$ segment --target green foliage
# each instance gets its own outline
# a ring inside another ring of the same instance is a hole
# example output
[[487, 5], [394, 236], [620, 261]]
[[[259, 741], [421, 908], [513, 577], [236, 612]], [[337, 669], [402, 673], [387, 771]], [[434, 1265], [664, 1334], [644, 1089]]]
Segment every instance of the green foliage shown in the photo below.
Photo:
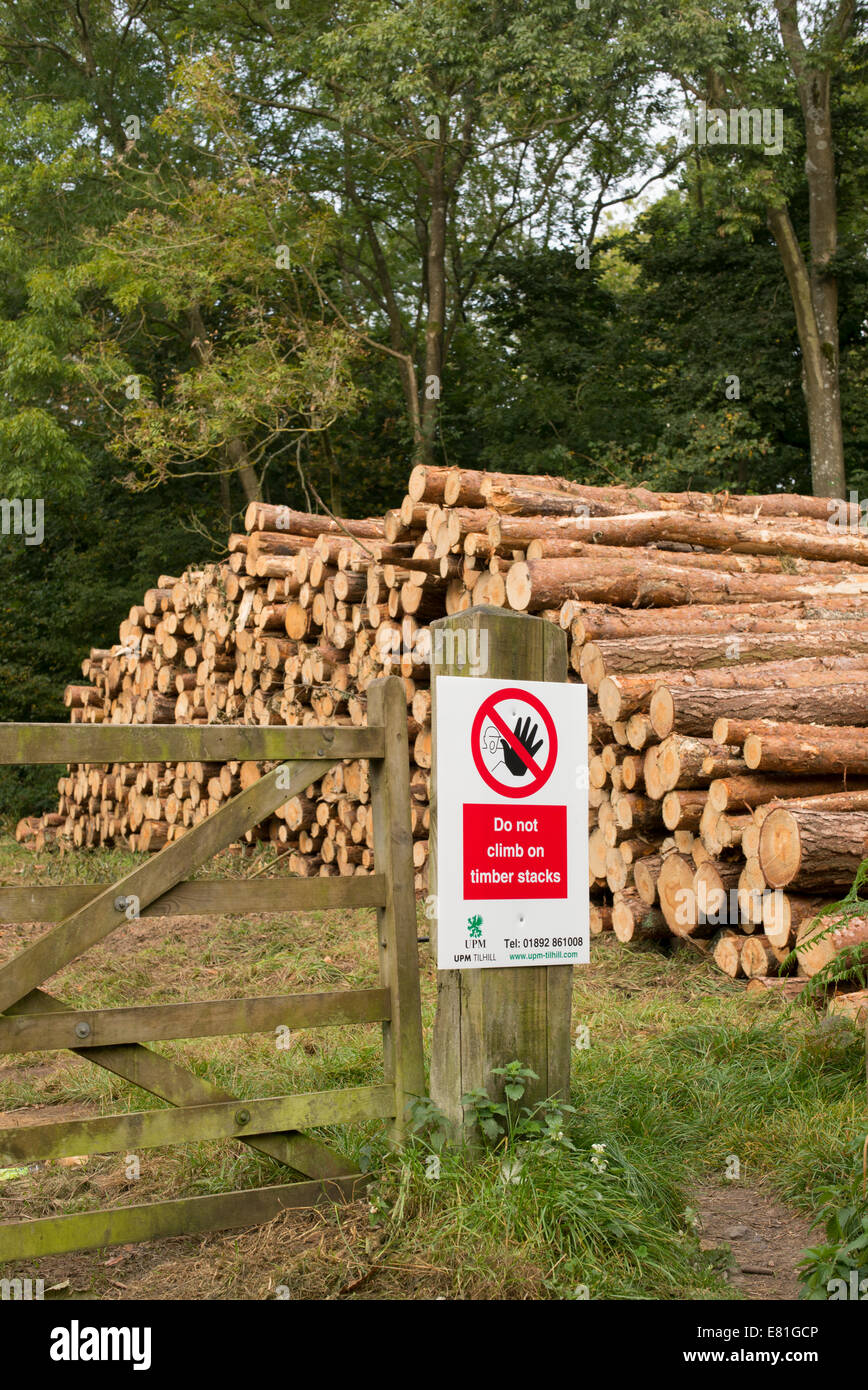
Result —
[[[862, 890], [868, 886], [868, 860], [864, 860], [860, 865], [853, 883], [846, 896], [837, 902], [826, 903], [811, 923], [809, 938], [803, 940], [801, 948], [817, 945], [856, 918], [864, 919], [868, 914], [868, 899], [862, 895]], [[840, 949], [831, 960], [808, 980], [805, 995], [815, 996], [825, 993], [829, 986], [845, 982], [865, 989], [868, 984], [868, 963], [864, 961], [865, 949], [864, 941]], [[786, 960], [791, 964], [797, 963], [800, 946], [795, 946]], [[827, 927], [822, 925], [828, 919]]]
[[[102, 291], [122, 319], [100, 318], [85, 357], [97, 390], [119, 394], [123, 382], [134, 379], [136, 394], [119, 419], [120, 436], [110, 447], [150, 483], [165, 479], [170, 468], [231, 469], [243, 457], [245, 470], [261, 469], [312, 432], [325, 430], [359, 398], [349, 368], [359, 346], [341, 325], [323, 321], [309, 283], [326, 250], [334, 217], [326, 206], [309, 206], [294, 191], [292, 172], [281, 174], [256, 168], [254, 140], [244, 127], [237, 100], [227, 91], [232, 66], [214, 58], [180, 65], [170, 104], [153, 125], [176, 146], [177, 169], [144, 162], [123, 171], [122, 182], [139, 205], [108, 233], [93, 237], [94, 258], [78, 268], [78, 284]], [[207, 151], [205, 175], [191, 178], [183, 172]], [[180, 348], [166, 361], [167, 328], [174, 330]]]
[[462, 1098], [491, 1143], [480, 1152], [448, 1143], [448, 1124], [429, 1100], [414, 1102], [409, 1109], [415, 1138], [399, 1157], [385, 1157], [380, 1176], [369, 1190], [372, 1223], [387, 1244], [399, 1241], [409, 1225], [423, 1228], [430, 1258], [461, 1262], [468, 1272], [477, 1264], [498, 1269], [510, 1297], [528, 1296], [520, 1281], [531, 1275], [551, 1297], [570, 1299], [673, 1297], [676, 1286], [710, 1294], [717, 1282], [709, 1261], [699, 1251], [691, 1219], [667, 1177], [640, 1162], [629, 1162], [603, 1143], [587, 1143], [575, 1126], [575, 1108], [550, 1099], [533, 1108], [517, 1106], [536, 1074], [516, 1060], [496, 1072], [504, 1084], [504, 1102], [492, 1102], [482, 1089]]
[[800, 1298], [813, 1301], [855, 1298], [862, 1300], [868, 1295], [868, 1198], [866, 1194], [863, 1163], [868, 1140], [857, 1154], [850, 1183], [826, 1189], [821, 1193], [821, 1202], [815, 1226], [824, 1227], [825, 1241], [806, 1250], [800, 1265]]
[[[475, 451], [488, 466], [521, 472], [550, 471], [594, 481], [641, 481], [665, 489], [810, 490], [809, 447], [794, 317], [776, 250], [763, 227], [744, 237], [721, 237], [714, 213], [698, 209], [685, 191], [667, 195], [638, 217], [632, 228], [604, 236], [597, 244], [588, 269], [579, 269], [571, 252], [529, 246], [497, 261], [481, 296], [482, 318], [478, 343], [460, 364], [460, 380], [449, 377], [444, 430], [449, 460], [461, 463]], [[865, 349], [857, 319], [868, 307], [860, 275], [841, 277], [845, 411], [850, 422], [849, 456], [854, 486], [868, 458], [868, 432], [861, 425]]]
[[[217, 555], [248, 496], [369, 516], [399, 502], [422, 429], [435, 461], [588, 479], [760, 491], [809, 487], [808, 440], [791, 298], [763, 213], [769, 198], [786, 195], [798, 240], [807, 247], [804, 129], [772, 14], [736, 0], [718, 6], [597, 0], [585, 11], [569, 0], [407, 0], [308, 0], [284, 10], [227, 0], [151, 1], [146, 14], [98, 0], [86, 8], [0, 0], [0, 496], [46, 499], [46, 544], [27, 551], [16, 538], [0, 538], [0, 718], [61, 718], [60, 693], [90, 645], [110, 643], [126, 610], [159, 575]], [[838, 170], [841, 374], [850, 485], [868, 492], [868, 136], [863, 17], [852, 42], [823, 49], [835, 72], [832, 96]], [[783, 108], [787, 136], [781, 157], [723, 147], [678, 153], [669, 137], [685, 105], [737, 80], [749, 102]], [[0, 806], [8, 814], [50, 804], [52, 772], [18, 794], [19, 774], [0, 769]], [[611, 209], [662, 167], [669, 174], [651, 207], [629, 204], [629, 222], [614, 226]], [[442, 215], [445, 295], [441, 322], [430, 308], [433, 237]], [[431, 341], [439, 342], [441, 398], [421, 425]], [[576, 242], [594, 242], [588, 269], [576, 266]], [[736, 374], [741, 394], [727, 399], [727, 378]]]
[[448, 1141], [450, 1130], [448, 1121], [430, 1097], [415, 1097], [407, 1104], [407, 1116], [410, 1122], [410, 1133], [426, 1143], [434, 1154], [439, 1154]]
[[[45, 498], [45, 539], [41, 546], [26, 546], [21, 536], [0, 537], [0, 720], [64, 722], [69, 718], [61, 700], [66, 683], [80, 679], [80, 664], [92, 646], [107, 647], [117, 640], [118, 623], [161, 573], [178, 575], [196, 558], [213, 559], [218, 552], [199, 528], [216, 534], [222, 550], [225, 524], [216, 487], [204, 488], [200, 480], [174, 481], [161, 493], [132, 494], [111, 484], [115, 469], [103, 462], [79, 497], [64, 498], [48, 489]], [[61, 769], [0, 767], [0, 816], [14, 818], [57, 808], [56, 782]]]

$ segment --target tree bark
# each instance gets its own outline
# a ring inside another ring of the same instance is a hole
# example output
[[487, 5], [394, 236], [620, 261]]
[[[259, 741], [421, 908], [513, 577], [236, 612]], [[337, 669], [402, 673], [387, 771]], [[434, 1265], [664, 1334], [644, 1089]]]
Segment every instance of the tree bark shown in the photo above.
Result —
[[759, 844], [759, 861], [767, 882], [773, 888], [795, 887], [799, 892], [850, 887], [862, 860], [868, 856], [868, 812], [838, 813], [778, 808], [768, 815], [763, 823]]
[[619, 892], [614, 895], [611, 918], [613, 931], [618, 940], [623, 943], [662, 939], [669, 935], [669, 929], [663, 914], [643, 901], [635, 892]]
[[[850, 778], [845, 790], [843, 777], [770, 777], [764, 774], [746, 775], [717, 777], [709, 783], [708, 793], [710, 804], [719, 813], [732, 809], [752, 808], [780, 801], [801, 801], [805, 798], [847, 797], [851, 809], [868, 809], [868, 784], [863, 780], [855, 789]], [[834, 805], [829, 805], [828, 809], [834, 809]]]
[[827, 728], [814, 725], [770, 724], [768, 732], [747, 732], [744, 741], [744, 759], [750, 769], [797, 775], [844, 773], [853, 773], [863, 776], [868, 775], [868, 729], [852, 727]]
[[648, 552], [639, 552], [635, 561], [607, 563], [605, 557], [581, 559], [518, 561], [510, 567], [507, 577], [507, 598], [513, 610], [534, 612], [558, 605], [566, 598], [602, 603], [612, 603], [619, 607], [665, 607], [693, 603], [756, 602], [822, 598], [826, 593], [856, 596], [868, 593], [868, 573], [848, 576], [774, 575], [734, 575], [702, 569], [692, 570], [665, 563], [649, 563]]
[[[798, 0], [775, 0], [783, 46], [796, 82], [803, 117], [806, 146], [805, 171], [809, 197], [810, 268], [806, 265], [785, 204], [772, 204], [767, 209], [768, 224], [777, 244], [793, 301], [802, 353], [803, 381], [809, 424], [813, 486], [816, 496], [843, 498], [846, 491], [840, 395], [837, 278], [832, 268], [837, 247], [837, 208], [834, 148], [831, 114], [831, 71], [828, 61], [815, 64], [798, 28]], [[843, 40], [851, 29], [855, 7], [851, 0], [840, 0], [820, 37], [825, 50], [830, 42]]]
[[[708, 550], [777, 557], [782, 553], [810, 560], [868, 564], [868, 539], [861, 533], [829, 529], [827, 521], [803, 520], [799, 523], [769, 521], [764, 526], [750, 518], [731, 518], [711, 513], [696, 513], [662, 510], [607, 517], [574, 516], [567, 528], [561, 527], [554, 535], [573, 540], [593, 542], [596, 546], [635, 547], [661, 542], [701, 545]], [[511, 526], [500, 520], [488, 535], [513, 540], [517, 531], [529, 540], [539, 536], [546, 541], [545, 516], [522, 519]], [[544, 494], [561, 505], [570, 501], [557, 494]]]
[[444, 129], [442, 141], [437, 143], [429, 176], [430, 210], [427, 232], [426, 274], [427, 312], [425, 329], [424, 380], [422, 384], [421, 427], [416, 452], [416, 462], [429, 466], [433, 461], [442, 386], [443, 348], [446, 308], [446, 231], [448, 198], [445, 175], [445, 154], [447, 133]]
[[[794, 723], [806, 722], [837, 724], [836, 692], [843, 689], [846, 708], [853, 717], [841, 718], [842, 723], [856, 723], [863, 717], [865, 681], [855, 679], [862, 671], [850, 670], [804, 672], [816, 681], [816, 685], [800, 685], [801, 676], [772, 679], [763, 684], [761, 667], [735, 668], [733, 673], [720, 668], [720, 675], [743, 675], [743, 686], [736, 680], [718, 686], [674, 678], [678, 673], [665, 672], [650, 696], [649, 715], [658, 738], [664, 738], [675, 728], [684, 734], [700, 737], [711, 735], [717, 720], [740, 717], [743, 722], [778, 714]], [[608, 711], [617, 705], [615, 682], [640, 678], [605, 677], [600, 684], [597, 696]], [[817, 717], [820, 711], [828, 712], [828, 719]], [[717, 672], [705, 671], [696, 675], [707, 676]], [[785, 663], [769, 663], [782, 668]], [[803, 718], [803, 714], [812, 714], [813, 718]]]
[[[666, 508], [679, 511], [684, 510], [768, 517], [799, 516], [824, 521], [829, 517], [829, 504], [817, 497], [781, 493], [741, 496], [729, 493], [655, 492], [643, 487], [611, 486], [593, 486], [547, 476], [532, 476], [460, 470], [446, 492], [446, 504], [472, 506], [491, 505], [507, 515], [517, 512], [514, 500], [527, 488], [535, 492], [565, 491], [603, 508], [601, 515], [617, 515]], [[850, 514], [858, 522], [858, 507]]]
[[663, 794], [675, 790], [705, 787], [715, 778], [735, 774], [744, 769], [743, 761], [735, 748], [715, 743], [711, 740], [686, 737], [678, 733], [670, 734], [660, 745], [657, 754], [657, 769], [660, 787]]
[[[802, 620], [843, 620], [841, 615], [849, 610], [864, 614], [864, 605], [861, 599], [831, 597], [823, 601], [822, 609], [813, 601], [799, 600], [775, 603], [712, 605], [686, 605], [677, 610], [621, 609], [600, 604], [577, 604], [572, 611], [569, 627], [571, 639], [578, 647], [588, 641], [609, 641], [684, 632], [711, 633], [715, 632], [778, 631], [780, 625]], [[679, 556], [678, 563], [682, 563], [684, 556]], [[722, 557], [708, 557], [717, 561]]]
[[[694, 689], [688, 690], [675, 687], [668, 693], [668, 699], [652, 697], [651, 720], [658, 737], [666, 737], [665, 731], [670, 722], [678, 729], [700, 737], [710, 735], [715, 738], [725, 732], [723, 725], [727, 720], [746, 723], [768, 719], [783, 722], [829, 726], [852, 726], [868, 722], [868, 707], [865, 683], [835, 683], [785, 690], [758, 687], [733, 690]], [[725, 742], [738, 742], [728, 732]], [[655, 719], [658, 709], [664, 712]]]

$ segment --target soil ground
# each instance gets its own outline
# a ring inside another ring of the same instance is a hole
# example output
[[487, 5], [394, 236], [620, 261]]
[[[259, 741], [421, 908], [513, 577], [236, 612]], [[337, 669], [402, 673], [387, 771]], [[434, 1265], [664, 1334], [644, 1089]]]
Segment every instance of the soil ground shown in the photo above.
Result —
[[766, 1186], [725, 1180], [719, 1183], [703, 1185], [694, 1195], [694, 1204], [700, 1219], [700, 1241], [704, 1250], [720, 1250], [727, 1247], [732, 1251], [733, 1265], [723, 1273], [734, 1289], [750, 1300], [773, 1301], [797, 1299], [799, 1289], [796, 1266], [804, 1251], [816, 1237], [805, 1217], [779, 1201]]

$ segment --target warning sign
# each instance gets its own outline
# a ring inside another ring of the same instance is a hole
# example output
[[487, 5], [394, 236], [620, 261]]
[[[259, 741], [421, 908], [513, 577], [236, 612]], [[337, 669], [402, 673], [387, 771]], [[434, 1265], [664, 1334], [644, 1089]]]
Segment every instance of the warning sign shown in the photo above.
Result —
[[509, 687], [483, 701], [475, 717], [471, 734], [471, 748], [475, 765], [486, 785], [499, 794], [513, 798], [527, 797], [538, 791], [548, 780], [557, 760], [557, 736], [552, 715], [539, 699], [520, 687]]
[[438, 676], [435, 684], [436, 728], [438, 965], [442, 969], [570, 963], [588, 960], [587, 777], [587, 694], [585, 686], [543, 682], [504, 682]]
[[565, 806], [543, 806], [534, 808], [534, 815], [505, 816], [498, 813], [499, 808], [493, 805], [468, 803], [464, 807], [463, 821], [464, 841], [464, 898], [510, 898], [520, 889], [535, 897], [565, 898], [567, 894], [567, 819]]

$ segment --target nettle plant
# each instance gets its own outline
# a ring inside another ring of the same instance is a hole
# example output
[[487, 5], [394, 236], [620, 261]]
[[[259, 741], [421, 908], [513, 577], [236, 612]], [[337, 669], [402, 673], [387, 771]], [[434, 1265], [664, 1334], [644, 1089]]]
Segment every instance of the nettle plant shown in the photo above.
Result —
[[800, 1298], [811, 1301], [868, 1300], [868, 1204], [863, 1176], [862, 1193], [853, 1192], [844, 1202], [840, 1190], [829, 1189], [823, 1193], [824, 1201], [815, 1225], [825, 1227], [825, 1241], [806, 1250], [799, 1266]]
[[[511, 1150], [521, 1141], [538, 1140], [570, 1151], [575, 1147], [564, 1132], [568, 1116], [575, 1114], [575, 1108], [558, 1100], [546, 1099], [533, 1106], [520, 1104], [530, 1083], [539, 1079], [534, 1071], [519, 1061], [513, 1061], [500, 1068], [493, 1069], [493, 1075], [503, 1079], [503, 1101], [493, 1100], [485, 1088], [477, 1088], [463, 1094], [461, 1102], [469, 1128], [477, 1127], [486, 1141], [493, 1146]], [[436, 1154], [442, 1151], [450, 1135], [449, 1122], [429, 1097], [413, 1100], [408, 1108], [411, 1133], [425, 1140]]]
[[530, 1083], [539, 1079], [535, 1072], [518, 1061], [512, 1061], [502, 1068], [493, 1068], [493, 1075], [503, 1079], [504, 1101], [493, 1101], [485, 1088], [476, 1088], [462, 1096], [461, 1101], [468, 1123], [477, 1126], [490, 1143], [512, 1149], [521, 1140], [542, 1140], [569, 1149], [574, 1147], [564, 1132], [565, 1116], [575, 1114], [574, 1106], [549, 1098], [532, 1107], [520, 1105]]

